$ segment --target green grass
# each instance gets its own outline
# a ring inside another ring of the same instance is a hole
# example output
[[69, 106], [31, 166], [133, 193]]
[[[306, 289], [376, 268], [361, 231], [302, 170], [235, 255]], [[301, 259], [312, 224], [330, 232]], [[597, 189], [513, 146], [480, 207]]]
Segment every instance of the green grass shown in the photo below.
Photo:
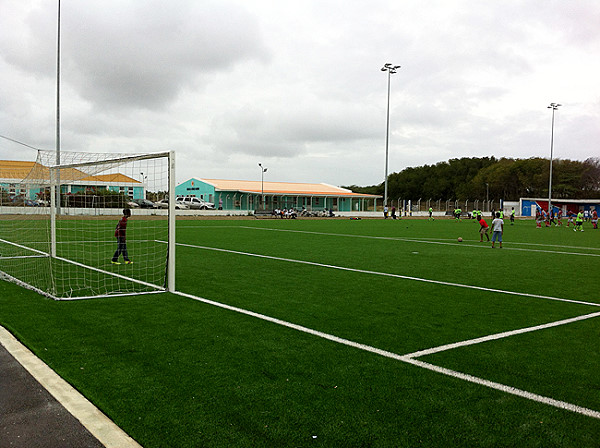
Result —
[[[594, 447], [600, 437], [600, 420], [507, 394], [211, 305], [171, 294], [100, 299], [74, 302], [54, 302], [6, 282], [0, 283], [0, 322], [145, 447], [318, 446], [485, 446]], [[488, 243], [479, 243], [478, 226], [472, 222], [409, 220], [334, 220], [178, 221], [178, 243], [288, 259], [282, 260], [183, 246], [177, 246], [177, 290], [262, 314], [401, 355], [436, 346], [527, 327], [600, 311], [595, 306], [419, 281], [423, 279], [599, 303], [593, 291], [600, 279], [598, 267], [600, 231], [577, 233], [565, 228], [536, 229], [530, 220], [506, 226], [504, 249], [491, 249]], [[600, 410], [598, 323], [597, 318], [425, 356], [423, 361], [591, 409]]]

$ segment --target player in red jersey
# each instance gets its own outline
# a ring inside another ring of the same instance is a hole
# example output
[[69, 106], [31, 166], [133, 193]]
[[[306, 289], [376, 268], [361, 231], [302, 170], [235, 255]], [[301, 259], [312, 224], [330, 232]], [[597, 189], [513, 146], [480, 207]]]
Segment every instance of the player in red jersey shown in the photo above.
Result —
[[483, 236], [485, 235], [487, 239], [488, 243], [490, 241], [489, 232], [489, 227], [487, 223], [484, 218], [480, 215], [479, 214], [480, 218], [479, 220], [480, 228], [479, 232], [480, 234], [480, 242], [483, 242]]
[[120, 255], [122, 254], [124, 259], [125, 264], [133, 264], [129, 259], [126, 242], [126, 235], [127, 221], [131, 214], [131, 209], [123, 209], [123, 217], [119, 221], [115, 229], [115, 236], [117, 239], [118, 246], [116, 252], [115, 252], [111, 261], [112, 264], [121, 264], [118, 260]]

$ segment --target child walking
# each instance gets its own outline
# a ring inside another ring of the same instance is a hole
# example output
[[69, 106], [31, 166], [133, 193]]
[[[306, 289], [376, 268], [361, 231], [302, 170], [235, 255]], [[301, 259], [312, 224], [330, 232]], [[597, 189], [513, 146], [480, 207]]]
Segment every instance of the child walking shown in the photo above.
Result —
[[500, 212], [496, 212], [496, 218], [492, 222], [492, 248], [494, 248], [496, 240], [500, 241], [499, 242], [499, 247], [502, 248], [502, 240], [504, 221], [500, 217]]
[[122, 264], [117, 260], [122, 253], [125, 264], [132, 264], [133, 262], [129, 260], [126, 242], [126, 235], [127, 221], [131, 214], [130, 209], [123, 209], [123, 217], [119, 221], [116, 227], [115, 232], [115, 237], [117, 238], [117, 242], [118, 246], [115, 252], [111, 261], [112, 264]]

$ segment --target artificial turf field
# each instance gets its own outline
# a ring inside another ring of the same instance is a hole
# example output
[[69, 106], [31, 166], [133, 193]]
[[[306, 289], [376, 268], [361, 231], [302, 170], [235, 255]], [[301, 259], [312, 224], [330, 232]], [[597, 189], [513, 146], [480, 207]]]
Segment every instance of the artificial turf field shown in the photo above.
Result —
[[[0, 322], [144, 447], [441, 446], [598, 447], [600, 438], [600, 298], [596, 290], [600, 279], [600, 232], [585, 224], [583, 233], [565, 227], [537, 229], [531, 220], [505, 225], [504, 247], [491, 250], [490, 243], [479, 243], [478, 225], [472, 221], [407, 219], [399, 220], [179, 220], [177, 226], [177, 290], [186, 296], [170, 293], [58, 303], [6, 282], [0, 283]], [[144, 263], [131, 252], [134, 263]]]

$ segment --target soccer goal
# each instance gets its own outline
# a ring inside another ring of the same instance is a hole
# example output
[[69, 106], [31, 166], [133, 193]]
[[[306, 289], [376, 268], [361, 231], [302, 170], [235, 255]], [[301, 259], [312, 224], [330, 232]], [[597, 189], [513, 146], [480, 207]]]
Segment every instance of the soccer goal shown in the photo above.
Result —
[[61, 152], [60, 164], [56, 164], [56, 151], [39, 151], [36, 162], [5, 162], [0, 171], [0, 278], [14, 282], [57, 300], [65, 300], [162, 292], [175, 289], [175, 167], [174, 152], [126, 155]]

